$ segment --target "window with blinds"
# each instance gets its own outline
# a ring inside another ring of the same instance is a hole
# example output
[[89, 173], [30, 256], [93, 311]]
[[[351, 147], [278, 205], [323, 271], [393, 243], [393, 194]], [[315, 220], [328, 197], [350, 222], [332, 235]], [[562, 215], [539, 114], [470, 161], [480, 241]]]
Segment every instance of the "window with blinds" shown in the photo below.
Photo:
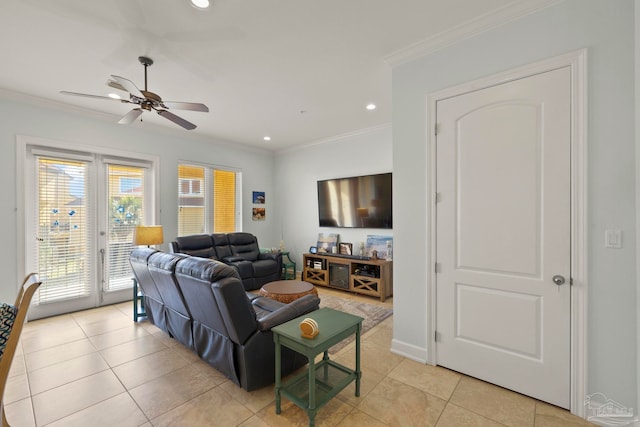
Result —
[[136, 226], [144, 224], [144, 215], [145, 169], [141, 167], [107, 164], [107, 204], [108, 214], [107, 231], [108, 235], [106, 252], [107, 261], [105, 265], [106, 271], [104, 291], [114, 291], [131, 288], [131, 268], [128, 261], [130, 253], [133, 247], [133, 233]]
[[213, 207], [214, 213], [213, 218], [214, 226], [213, 231], [216, 233], [224, 233], [236, 231], [236, 172], [221, 170], [213, 170]]
[[237, 230], [236, 226], [237, 202], [238, 197], [237, 188], [238, 172], [218, 169], [211, 167], [182, 164], [178, 166], [178, 232], [178, 236], [203, 233], [233, 232]]
[[92, 229], [93, 207], [87, 191], [89, 184], [88, 163], [83, 161], [74, 161], [43, 157], [37, 157], [36, 179], [37, 191], [37, 223], [35, 228], [37, 232], [36, 258], [39, 272], [43, 282], [35, 299], [38, 304], [42, 304], [89, 295], [92, 290], [91, 280], [92, 264], [89, 235]]

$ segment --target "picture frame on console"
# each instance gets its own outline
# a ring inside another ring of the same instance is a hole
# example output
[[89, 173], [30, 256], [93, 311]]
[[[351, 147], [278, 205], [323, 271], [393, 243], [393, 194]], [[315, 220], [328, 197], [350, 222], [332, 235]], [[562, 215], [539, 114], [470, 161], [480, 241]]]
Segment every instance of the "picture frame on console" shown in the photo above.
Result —
[[339, 242], [339, 253], [341, 254], [348, 255], [352, 255], [353, 253], [353, 247], [352, 243], [343, 242]]
[[332, 233], [319, 233], [318, 237], [317, 246], [317, 253], [336, 253], [338, 244], [338, 234]]
[[388, 253], [392, 246], [393, 238], [392, 236], [374, 235], [367, 235], [366, 244], [366, 256], [373, 256], [374, 250], [376, 253], [376, 257], [380, 259], [387, 259], [389, 253]]

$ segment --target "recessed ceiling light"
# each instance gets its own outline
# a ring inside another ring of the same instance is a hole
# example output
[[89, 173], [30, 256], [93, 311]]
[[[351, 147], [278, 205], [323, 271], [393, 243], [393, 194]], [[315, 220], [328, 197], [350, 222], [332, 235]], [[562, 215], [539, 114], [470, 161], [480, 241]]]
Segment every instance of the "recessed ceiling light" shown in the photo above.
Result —
[[190, 0], [190, 4], [194, 7], [200, 10], [202, 10], [207, 9], [210, 5], [210, 1], [208, 0]]
[[264, 136], [263, 139], [265, 141], [270, 141], [271, 139], [271, 137], [269, 136]]
[[116, 99], [121, 99], [121, 96], [115, 93], [109, 93], [108, 96], [109, 98]]
[[370, 110], [374, 110], [376, 109], [376, 105], [372, 103], [369, 103], [366, 107], [366, 109], [372, 111]]

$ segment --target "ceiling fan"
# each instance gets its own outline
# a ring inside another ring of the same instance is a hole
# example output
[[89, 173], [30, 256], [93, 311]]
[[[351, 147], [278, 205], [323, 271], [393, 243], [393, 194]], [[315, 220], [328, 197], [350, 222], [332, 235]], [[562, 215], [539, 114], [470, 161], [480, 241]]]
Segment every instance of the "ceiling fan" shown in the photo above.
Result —
[[120, 101], [118, 102], [133, 104], [137, 106], [119, 120], [118, 123], [123, 124], [129, 124], [133, 122], [145, 111], [155, 111], [161, 116], [171, 121], [188, 130], [196, 129], [196, 125], [168, 111], [171, 108], [175, 109], [205, 112], [209, 111], [208, 107], [202, 103], [179, 102], [163, 101], [160, 96], [147, 90], [147, 68], [153, 64], [153, 60], [147, 57], [141, 56], [138, 59], [144, 67], [144, 90], [140, 90], [133, 82], [125, 78], [115, 75], [111, 75], [112, 80], [107, 81], [108, 86], [124, 91], [129, 93], [129, 99], [120, 99], [96, 95], [65, 91], [61, 91], [62, 94], [86, 97]]

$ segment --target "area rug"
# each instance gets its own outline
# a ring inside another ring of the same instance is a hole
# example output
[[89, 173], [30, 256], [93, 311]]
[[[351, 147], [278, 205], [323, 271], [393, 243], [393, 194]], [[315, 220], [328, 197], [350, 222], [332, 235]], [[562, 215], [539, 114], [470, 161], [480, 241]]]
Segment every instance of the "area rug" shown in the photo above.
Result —
[[[387, 308], [375, 305], [329, 295], [320, 295], [320, 296], [321, 301], [319, 306], [322, 308], [327, 307], [364, 318], [362, 326], [362, 332], [363, 334], [394, 313], [392, 309]], [[346, 339], [334, 346], [328, 352], [335, 353], [353, 341], [354, 337]]]

